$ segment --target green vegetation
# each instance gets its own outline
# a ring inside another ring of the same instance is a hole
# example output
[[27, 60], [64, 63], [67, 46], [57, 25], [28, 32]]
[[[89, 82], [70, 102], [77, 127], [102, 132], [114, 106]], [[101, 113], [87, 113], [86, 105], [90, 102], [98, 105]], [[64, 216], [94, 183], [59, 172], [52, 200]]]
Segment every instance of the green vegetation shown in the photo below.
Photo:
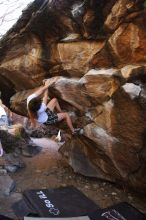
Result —
[[145, 0], [143, 6], [144, 4], [144, 8], [146, 8], [146, 2]]

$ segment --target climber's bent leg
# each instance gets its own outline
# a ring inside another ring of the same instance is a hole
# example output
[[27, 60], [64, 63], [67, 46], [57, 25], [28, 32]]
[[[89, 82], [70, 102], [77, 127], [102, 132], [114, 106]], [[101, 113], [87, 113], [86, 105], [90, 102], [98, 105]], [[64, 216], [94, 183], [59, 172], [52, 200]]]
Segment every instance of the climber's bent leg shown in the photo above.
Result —
[[74, 132], [74, 130], [71, 119], [68, 113], [66, 112], [62, 112], [64, 113], [59, 113], [57, 114], [58, 118], [58, 121], [65, 120], [72, 133]]
[[54, 99], [51, 99], [49, 103], [48, 102], [47, 106], [51, 111], [55, 111], [54, 110], [55, 107], [57, 111], [61, 113], [62, 111], [59, 104], [57, 99], [56, 98], [52, 98]]

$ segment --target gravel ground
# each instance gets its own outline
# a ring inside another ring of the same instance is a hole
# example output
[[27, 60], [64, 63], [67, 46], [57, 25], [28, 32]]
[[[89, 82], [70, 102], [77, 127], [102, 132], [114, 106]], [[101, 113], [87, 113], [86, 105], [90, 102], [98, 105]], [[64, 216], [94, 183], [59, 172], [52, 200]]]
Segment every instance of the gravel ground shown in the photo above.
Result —
[[120, 188], [113, 184], [95, 179], [96, 178], [88, 178], [74, 173], [71, 167], [63, 160], [61, 156], [58, 152], [59, 147], [57, 143], [51, 140], [43, 138], [39, 139], [32, 139], [35, 143], [42, 147], [42, 151], [38, 154], [32, 158], [24, 157], [24, 162], [26, 163], [26, 167], [13, 174], [11, 174], [11, 178], [16, 181], [16, 190], [10, 196], [6, 197], [0, 197], [0, 214], [4, 214], [15, 219], [17, 219], [13, 212], [11, 206], [13, 203], [21, 198], [21, 194], [24, 190], [28, 189], [47, 188], [56, 188], [56, 187], [72, 185], [83, 192], [85, 195], [91, 199], [102, 208], [104, 208], [119, 202], [127, 202], [134, 206], [140, 210], [144, 213], [146, 213], [146, 199], [144, 195], [136, 194], [124, 188]]

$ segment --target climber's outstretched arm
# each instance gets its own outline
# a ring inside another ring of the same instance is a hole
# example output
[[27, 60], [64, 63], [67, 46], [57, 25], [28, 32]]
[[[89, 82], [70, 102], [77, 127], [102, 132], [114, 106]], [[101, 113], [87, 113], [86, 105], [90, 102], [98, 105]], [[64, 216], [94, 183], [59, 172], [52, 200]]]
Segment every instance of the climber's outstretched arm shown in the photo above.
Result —
[[42, 100], [43, 104], [44, 102], [46, 106], [48, 103], [48, 89], [46, 89], [44, 93], [44, 95]]
[[36, 96], [42, 96], [40, 95], [44, 94], [45, 91], [46, 93], [47, 94], [43, 96], [47, 97], [45, 96], [49, 94], [47, 92], [49, 85], [50, 87], [50, 80], [47, 80], [43, 83], [46, 83], [44, 85], [40, 87], [34, 92]]
[[49, 87], [45, 85], [43, 86], [42, 86], [34, 92], [36, 95], [37, 96], [41, 96], [48, 88]]

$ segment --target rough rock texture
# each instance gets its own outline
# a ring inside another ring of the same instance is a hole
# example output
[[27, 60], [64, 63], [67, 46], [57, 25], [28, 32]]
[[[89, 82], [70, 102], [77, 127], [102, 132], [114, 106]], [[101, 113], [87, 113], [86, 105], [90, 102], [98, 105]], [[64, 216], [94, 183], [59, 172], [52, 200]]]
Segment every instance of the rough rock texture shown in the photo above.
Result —
[[[22, 115], [27, 116], [26, 105], [26, 99], [28, 95], [35, 91], [35, 88], [41, 85], [44, 78], [50, 78], [58, 76], [55, 82], [50, 85], [49, 89], [50, 97], [57, 97], [59, 100], [63, 109], [70, 112], [75, 126], [83, 127], [83, 135], [70, 137], [60, 150], [74, 170], [82, 174], [128, 185], [139, 191], [146, 191], [146, 118], [145, 114], [146, 108], [146, 27], [146, 10], [144, 7], [144, 0], [91, 0], [87, 1], [79, 0], [54, 0], [50, 1], [46, 0], [35, 0], [23, 13], [21, 17], [12, 29], [10, 29], [0, 42], [0, 86], [3, 102], [14, 111]], [[65, 125], [57, 125], [65, 129]]]
[[15, 189], [15, 183], [11, 178], [11, 177], [6, 174], [4, 175], [0, 175], [0, 196], [5, 195], [5, 196], [9, 196], [11, 192]]
[[[1, 143], [3, 150], [6, 154], [11, 153], [13, 158], [13, 154], [16, 157], [20, 156], [21, 158], [21, 155], [30, 157], [36, 154], [40, 151], [40, 147], [35, 145], [30, 138], [29, 134], [27, 133], [21, 124], [17, 124], [12, 126], [7, 130], [0, 129], [0, 137]], [[17, 162], [13, 161], [13, 159], [11, 163], [11, 157], [10, 160], [8, 159], [10, 162], [10, 164], [18, 165]], [[7, 156], [5, 156], [6, 160], [7, 160]], [[19, 161], [19, 158], [18, 159]]]

